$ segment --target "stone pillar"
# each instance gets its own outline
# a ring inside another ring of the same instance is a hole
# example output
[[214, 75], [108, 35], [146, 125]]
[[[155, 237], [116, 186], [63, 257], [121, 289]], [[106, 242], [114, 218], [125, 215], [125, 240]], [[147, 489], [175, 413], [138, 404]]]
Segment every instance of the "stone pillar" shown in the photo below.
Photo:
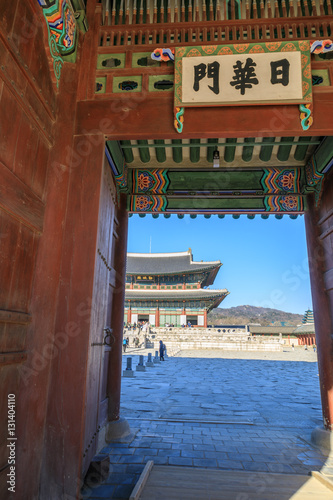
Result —
[[127, 242], [128, 224], [128, 213], [126, 209], [126, 194], [120, 194], [119, 207], [117, 212], [118, 226], [117, 230], [118, 238], [115, 249], [116, 261], [115, 259], [116, 284], [113, 297], [111, 326], [113, 330], [115, 341], [109, 356], [108, 373], [108, 395], [109, 399], [108, 418], [109, 421], [115, 421], [119, 420], [121, 382], [122, 354], [123, 323], [124, 313], [125, 287], [126, 267]]
[[[324, 426], [328, 430], [332, 431], [333, 427], [333, 373], [332, 344], [332, 324], [331, 309], [325, 281], [325, 274], [327, 274], [325, 267], [332, 259], [329, 254], [330, 250], [329, 246], [325, 246], [321, 239], [320, 228], [321, 222], [315, 206], [315, 201], [313, 196], [308, 196], [308, 209], [305, 215], [305, 220], [311, 287], [314, 314], [318, 360], [318, 366], [320, 381], [320, 385]], [[327, 199], [326, 210], [332, 209], [332, 200]]]

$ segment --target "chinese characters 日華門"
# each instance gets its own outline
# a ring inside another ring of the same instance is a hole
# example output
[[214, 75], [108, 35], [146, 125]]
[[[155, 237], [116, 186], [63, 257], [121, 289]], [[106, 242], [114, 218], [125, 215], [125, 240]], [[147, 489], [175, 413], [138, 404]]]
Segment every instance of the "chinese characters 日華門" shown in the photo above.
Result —
[[301, 53], [297, 51], [285, 53], [235, 54], [231, 55], [192, 57], [183, 57], [182, 62], [182, 104], [196, 105], [207, 103], [223, 104], [242, 102], [282, 101], [284, 102], [301, 101], [303, 96], [302, 91], [302, 76]]

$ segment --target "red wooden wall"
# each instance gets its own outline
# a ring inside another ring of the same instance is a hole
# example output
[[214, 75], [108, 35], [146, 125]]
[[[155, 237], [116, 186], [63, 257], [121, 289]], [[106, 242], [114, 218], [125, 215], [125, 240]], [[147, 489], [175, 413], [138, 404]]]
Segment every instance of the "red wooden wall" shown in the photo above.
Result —
[[[29, 2], [0, 2], [0, 129], [1, 133], [0, 148], [0, 351], [0, 371], [1, 389], [0, 412], [3, 424], [0, 437], [0, 498], [6, 498], [8, 493], [6, 481], [8, 472], [7, 425], [7, 395], [12, 392], [16, 397], [16, 432], [17, 438], [16, 457], [20, 462], [20, 453], [26, 448], [25, 433], [35, 436], [34, 444], [30, 442], [29, 454], [31, 458], [29, 475], [38, 477], [39, 466], [38, 453], [41, 449], [44, 417], [42, 400], [46, 399], [46, 380], [36, 384], [37, 377], [27, 379], [22, 369], [35, 344], [33, 326], [36, 319], [32, 313], [31, 300], [39, 245], [44, 225], [46, 193], [47, 167], [51, 142], [52, 119], [56, 110], [56, 97], [50, 75], [48, 58], [43, 45], [44, 29], [36, 10]], [[26, 391], [31, 397], [28, 407], [22, 394]], [[25, 472], [17, 464], [16, 477]]]
[[324, 426], [328, 429], [333, 430], [333, 360], [332, 356], [333, 348], [332, 334], [333, 322], [333, 169], [324, 180], [322, 197], [317, 207], [314, 196], [309, 197], [308, 202], [309, 207], [305, 216], [311, 285], [316, 335], [316, 341], [318, 349], [318, 366], [320, 378], [320, 386], [322, 402]]
[[[0, 413], [3, 417], [0, 434], [0, 498], [8, 498], [7, 482], [7, 395], [12, 392], [16, 397], [16, 498], [37, 499], [75, 498], [82, 484], [82, 478], [97, 447], [99, 425], [105, 423], [107, 408], [105, 369], [108, 363], [108, 349], [90, 345], [103, 339], [103, 329], [110, 321], [112, 298], [112, 251], [114, 238], [112, 227], [115, 210], [115, 191], [108, 166], [104, 167], [104, 139], [102, 135], [92, 137], [74, 136], [77, 91], [81, 61], [64, 64], [59, 89], [55, 86], [47, 40], [47, 29], [38, 2], [33, 0], [0, 3], [0, 292], [0, 376], [1, 386]], [[101, 259], [105, 255], [108, 265]]]

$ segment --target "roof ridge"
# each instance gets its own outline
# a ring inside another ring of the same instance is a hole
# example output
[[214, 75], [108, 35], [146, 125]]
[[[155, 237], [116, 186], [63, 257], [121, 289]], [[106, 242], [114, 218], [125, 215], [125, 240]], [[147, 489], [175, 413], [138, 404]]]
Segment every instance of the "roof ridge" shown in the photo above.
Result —
[[185, 256], [189, 255], [189, 252], [187, 251], [183, 251], [185, 252], [173, 252], [153, 253], [135, 253], [129, 252], [128, 251], [127, 256], [134, 257], [156, 257], [179, 256]]
[[203, 292], [208, 294], [214, 292], [226, 292], [229, 290], [225, 289], [207, 289], [203, 288], [181, 289], [154, 289], [150, 288], [144, 289], [133, 289], [127, 288], [125, 293], [129, 291], [131, 292], [138, 293], [144, 292], [145, 293], [152, 292], [157, 293], [155, 292], [178, 293], [183, 292], [181, 293], [197, 292], [195, 293]]

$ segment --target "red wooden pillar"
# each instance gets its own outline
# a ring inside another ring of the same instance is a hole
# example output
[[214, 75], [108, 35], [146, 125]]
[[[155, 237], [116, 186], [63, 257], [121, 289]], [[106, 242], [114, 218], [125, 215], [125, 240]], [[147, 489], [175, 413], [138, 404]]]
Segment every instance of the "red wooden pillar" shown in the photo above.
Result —
[[[318, 355], [318, 366], [320, 381], [320, 385], [324, 426], [328, 430], [333, 430], [333, 371], [332, 348], [332, 339], [331, 335], [332, 329], [331, 307], [328, 295], [327, 285], [324, 278], [329, 274], [326, 270], [333, 258], [329, 255], [330, 247], [323, 245], [322, 236], [325, 231], [321, 234], [320, 227], [325, 216], [326, 225], [329, 220], [332, 227], [332, 221], [329, 214], [332, 209], [332, 200], [330, 196], [330, 188], [325, 180], [326, 199], [326, 203], [322, 202], [322, 213], [318, 214], [313, 196], [308, 196], [308, 209], [305, 215], [306, 230], [311, 286], [315, 325], [317, 349]], [[331, 188], [333, 178], [331, 176]], [[327, 232], [326, 226], [323, 227]]]
[[160, 321], [159, 306], [157, 306], [155, 314], [155, 326], [158, 327], [160, 326]]
[[118, 236], [115, 251], [116, 259], [115, 263], [116, 279], [116, 284], [113, 297], [111, 325], [115, 341], [109, 356], [108, 377], [108, 394], [109, 400], [108, 417], [109, 421], [114, 421], [119, 420], [121, 383], [122, 355], [123, 321], [124, 317], [125, 286], [126, 270], [127, 240], [128, 226], [128, 213], [126, 209], [126, 194], [120, 194], [119, 208], [117, 212], [118, 226], [117, 232]]
[[207, 328], [207, 311], [205, 308], [204, 313], [204, 327]]
[[129, 300], [129, 305], [127, 315], [127, 322], [131, 324], [131, 305]]

